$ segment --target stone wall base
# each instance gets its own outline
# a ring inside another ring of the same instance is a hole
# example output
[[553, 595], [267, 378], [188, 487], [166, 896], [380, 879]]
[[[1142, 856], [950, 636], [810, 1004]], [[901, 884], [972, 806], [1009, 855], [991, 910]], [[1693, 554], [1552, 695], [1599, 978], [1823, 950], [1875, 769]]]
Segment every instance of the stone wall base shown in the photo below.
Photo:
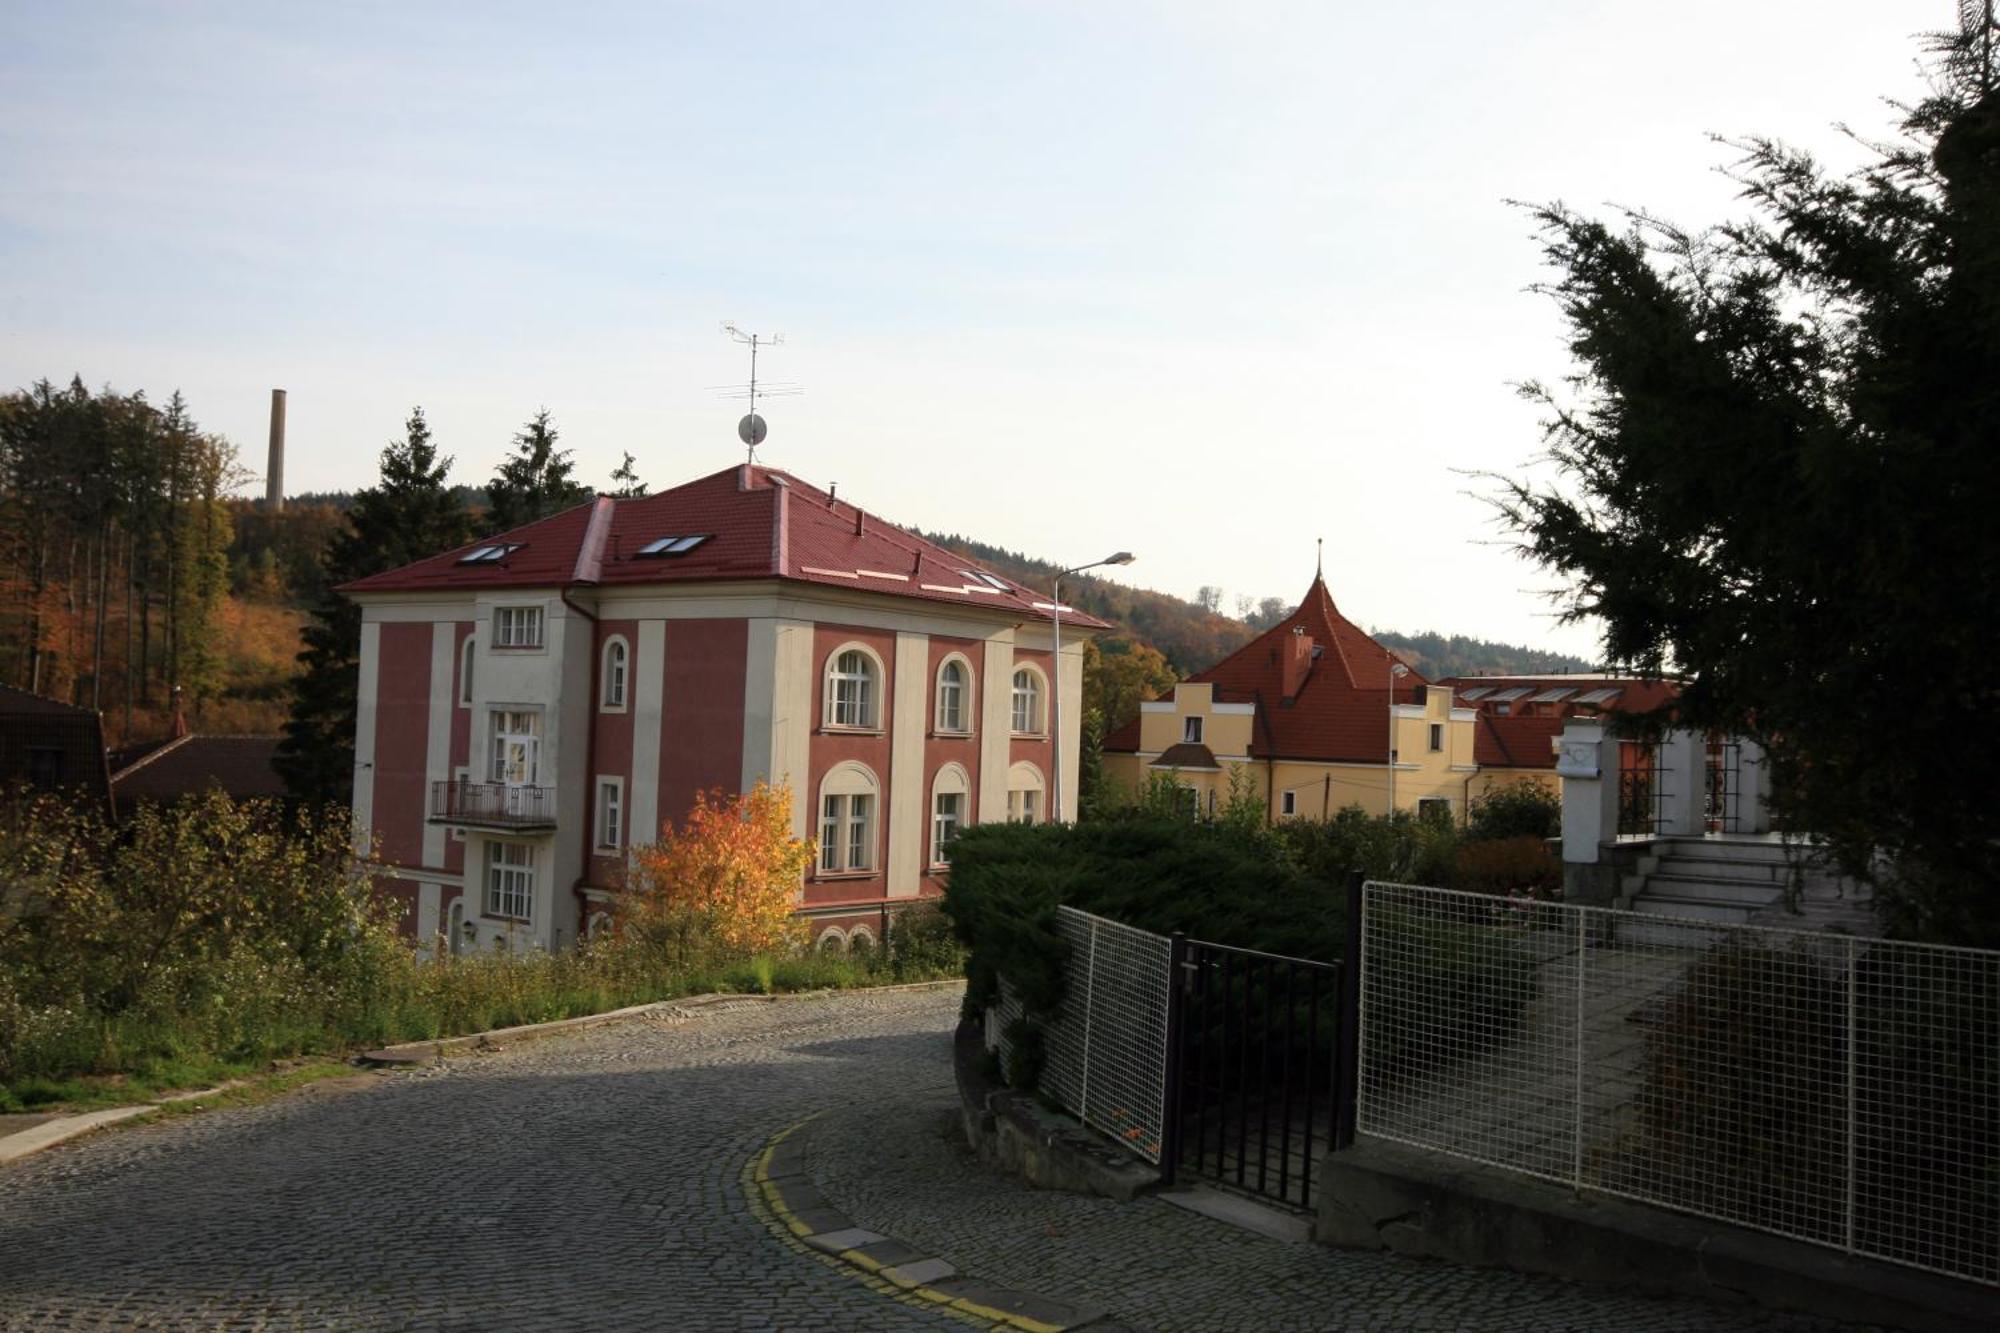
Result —
[[1658, 1295], [1686, 1295], [1793, 1311], [1836, 1320], [1942, 1333], [1992, 1328], [2000, 1290], [1881, 1262], [1850, 1257], [1819, 1246], [1617, 1199], [1577, 1194], [1557, 1185], [1469, 1162], [1366, 1138], [1325, 1158], [1315, 1236], [1324, 1243], [1634, 1288]]

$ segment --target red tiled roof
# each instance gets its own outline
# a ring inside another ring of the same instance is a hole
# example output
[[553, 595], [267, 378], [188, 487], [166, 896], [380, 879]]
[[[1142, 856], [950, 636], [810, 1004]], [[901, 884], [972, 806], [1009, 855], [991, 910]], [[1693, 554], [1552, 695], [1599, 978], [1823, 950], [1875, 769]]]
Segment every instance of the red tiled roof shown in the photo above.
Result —
[[[1512, 699], [1515, 712], [1541, 694], [1555, 690], [1571, 691], [1561, 700], [1547, 701], [1557, 712], [1594, 711], [1630, 713], [1646, 713], [1673, 703], [1678, 697], [1680, 686], [1677, 681], [1600, 673], [1540, 676], [1521, 675], [1453, 677], [1440, 683], [1453, 687], [1456, 705], [1487, 712], [1498, 701], [1493, 695], [1525, 688], [1527, 692]], [[1477, 700], [1464, 700], [1464, 691], [1483, 688], [1493, 692]], [[1599, 701], [1583, 702], [1592, 694], [1615, 690], [1613, 696]]]
[[1553, 769], [1556, 763], [1553, 742], [1563, 729], [1566, 719], [1559, 716], [1499, 716], [1481, 709], [1474, 723], [1474, 761], [1482, 767]]
[[137, 800], [169, 801], [200, 792], [213, 785], [236, 799], [282, 796], [286, 787], [271, 763], [280, 740], [275, 736], [189, 735], [163, 744], [111, 775], [112, 791], [121, 809], [127, 809]]
[[[1322, 578], [1317, 577], [1296, 612], [1214, 666], [1190, 676], [1189, 681], [1214, 685], [1214, 697], [1220, 702], [1255, 702], [1257, 708], [1250, 753], [1261, 758], [1384, 763], [1387, 757], [1390, 668], [1399, 658], [1339, 613]], [[1283, 700], [1283, 663], [1297, 628], [1312, 639], [1316, 653], [1294, 699]], [[1134, 752], [1139, 748], [1140, 720], [1135, 718], [1106, 737], [1102, 747], [1109, 752]], [[1427, 680], [1413, 669], [1395, 683], [1395, 702], [1410, 703]], [[1159, 697], [1171, 700], [1171, 690]]]
[[[986, 606], [1023, 619], [1047, 619], [1047, 596], [1007, 579], [777, 469], [739, 465], [657, 494], [634, 498], [601, 497], [526, 526], [341, 586], [346, 593], [542, 587], [656, 585], [774, 578], [968, 606]], [[700, 536], [707, 538], [683, 554], [658, 558], [639, 555], [642, 548], [664, 536]], [[460, 558], [479, 546], [502, 543], [519, 544], [501, 562], [464, 564]], [[1086, 628], [1109, 628], [1103, 620], [1065, 607], [1064, 623]]]

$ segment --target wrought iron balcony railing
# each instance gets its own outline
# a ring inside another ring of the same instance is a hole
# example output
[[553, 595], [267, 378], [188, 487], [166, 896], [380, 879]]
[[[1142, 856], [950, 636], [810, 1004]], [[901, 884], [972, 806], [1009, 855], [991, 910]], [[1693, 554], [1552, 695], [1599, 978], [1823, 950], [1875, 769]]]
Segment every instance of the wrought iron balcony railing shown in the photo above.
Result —
[[556, 793], [554, 788], [452, 780], [432, 782], [429, 815], [431, 823], [498, 828], [511, 830], [552, 829], [556, 826]]

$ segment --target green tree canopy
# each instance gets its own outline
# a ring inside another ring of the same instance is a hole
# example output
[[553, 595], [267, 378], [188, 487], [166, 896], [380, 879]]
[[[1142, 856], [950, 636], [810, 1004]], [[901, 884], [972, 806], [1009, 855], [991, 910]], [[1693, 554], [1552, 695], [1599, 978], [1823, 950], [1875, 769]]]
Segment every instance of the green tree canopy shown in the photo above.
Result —
[[648, 491], [648, 486], [636, 473], [633, 454], [627, 450], [619, 467], [612, 472], [611, 479], [615, 486], [607, 493], [620, 498], [644, 497]]
[[1510, 484], [1500, 506], [1527, 554], [1567, 579], [1566, 613], [1601, 618], [1610, 661], [1688, 676], [1678, 707], [1684, 722], [1754, 736], [1770, 751], [1779, 812], [1792, 827], [1825, 836], [1848, 873], [1876, 882], [1897, 929], [1930, 937], [2000, 945], [2000, 806], [1973, 776], [1988, 771], [2000, 688], [2000, 527], [1990, 512], [2000, 481], [2000, 92], [1962, 49], [1952, 52], [1938, 94], [1905, 112], [1904, 135], [1851, 175], [1830, 176], [1807, 154], [1760, 137], [1742, 142], [1735, 172], [1753, 217], [1697, 232], [1636, 212], [1612, 226], [1557, 205], [1535, 208], [1577, 371], [1561, 392], [1526, 386], [1550, 411], [1545, 438], [1559, 481]]
[[293, 795], [304, 800], [345, 803], [351, 799], [361, 628], [360, 608], [336, 589], [342, 584], [462, 545], [473, 534], [470, 516], [445, 479], [452, 459], [439, 457], [420, 406], [407, 419], [405, 438], [384, 448], [378, 485], [358, 494], [348, 512], [348, 526], [333, 538], [299, 658], [305, 670], [294, 686], [291, 716], [275, 762]]
[[592, 498], [592, 490], [572, 480], [573, 463], [568, 451], [557, 449], [558, 434], [551, 423], [549, 410], [542, 408], [514, 435], [514, 453], [502, 461], [487, 489], [490, 502], [488, 528], [496, 533], [525, 525]]

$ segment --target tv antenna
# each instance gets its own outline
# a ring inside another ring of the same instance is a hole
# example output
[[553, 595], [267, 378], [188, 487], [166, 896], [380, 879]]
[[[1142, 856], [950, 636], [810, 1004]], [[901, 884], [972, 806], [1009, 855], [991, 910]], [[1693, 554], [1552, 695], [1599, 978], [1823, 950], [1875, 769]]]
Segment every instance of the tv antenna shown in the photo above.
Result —
[[756, 449], [768, 435], [768, 424], [757, 411], [758, 400], [769, 397], [796, 396], [803, 393], [802, 387], [791, 381], [767, 381], [760, 385], [757, 370], [759, 349], [780, 345], [784, 342], [783, 334], [763, 335], [747, 332], [730, 322], [723, 322], [720, 329], [734, 341], [750, 348], [750, 377], [747, 385], [710, 386], [723, 398], [748, 400], [749, 410], [738, 423], [738, 436], [748, 449], [747, 461], [754, 466]]

